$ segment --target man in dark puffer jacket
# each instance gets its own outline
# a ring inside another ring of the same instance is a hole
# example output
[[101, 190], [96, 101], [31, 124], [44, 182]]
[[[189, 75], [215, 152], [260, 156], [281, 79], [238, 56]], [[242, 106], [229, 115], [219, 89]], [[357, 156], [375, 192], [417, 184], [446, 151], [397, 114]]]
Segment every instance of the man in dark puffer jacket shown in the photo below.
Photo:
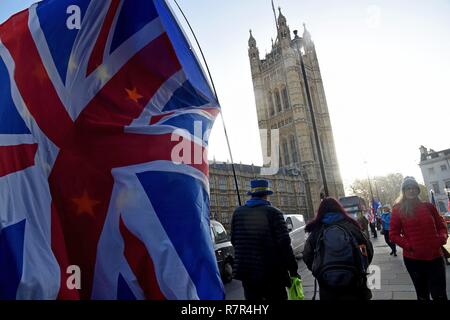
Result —
[[236, 209], [233, 215], [231, 226], [231, 241], [234, 247], [235, 255], [233, 272], [234, 278], [242, 281], [245, 298], [249, 300], [287, 300], [286, 287], [290, 287], [290, 276], [298, 276], [297, 271], [298, 265], [292, 250], [291, 243], [285, 220], [281, 211], [270, 204], [266, 197], [273, 193], [269, 188], [268, 180], [251, 180], [252, 191], [247, 193], [253, 197], [247, 201], [245, 205]]

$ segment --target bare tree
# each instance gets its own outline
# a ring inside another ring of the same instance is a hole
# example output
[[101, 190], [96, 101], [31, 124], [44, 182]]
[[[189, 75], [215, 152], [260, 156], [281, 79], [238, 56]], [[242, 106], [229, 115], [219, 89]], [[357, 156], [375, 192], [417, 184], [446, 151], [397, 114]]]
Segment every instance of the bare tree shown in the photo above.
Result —
[[[399, 173], [394, 173], [384, 176], [379, 176], [371, 177], [370, 180], [373, 196], [374, 198], [379, 199], [382, 204], [387, 204], [392, 206], [395, 202], [395, 200], [399, 197], [401, 190], [401, 184], [403, 180], [403, 175]], [[369, 179], [356, 179], [350, 187], [350, 189], [354, 195], [360, 196], [367, 200], [370, 204], [371, 196], [369, 183]], [[428, 198], [425, 186], [420, 185], [421, 191], [421, 198], [427, 202]]]

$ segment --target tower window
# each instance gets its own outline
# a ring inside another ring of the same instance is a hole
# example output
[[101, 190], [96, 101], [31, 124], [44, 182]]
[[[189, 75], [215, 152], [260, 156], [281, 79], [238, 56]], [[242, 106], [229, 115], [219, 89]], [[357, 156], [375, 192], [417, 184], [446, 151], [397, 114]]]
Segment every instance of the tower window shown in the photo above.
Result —
[[269, 91], [268, 96], [269, 112], [269, 113], [272, 117], [275, 113], [274, 105], [272, 97], [272, 95]]
[[283, 147], [284, 163], [287, 167], [290, 163], [289, 155], [288, 144], [286, 140], [284, 140], [283, 143]]
[[222, 176], [219, 176], [219, 189], [222, 190], [227, 190], [227, 181], [226, 177]]
[[317, 93], [314, 87], [310, 87], [310, 89], [312, 100], [313, 108], [315, 112], [319, 113], [321, 112], [320, 107], [320, 105], [318, 99]]
[[287, 89], [285, 86], [282, 90], [282, 97], [284, 109], [286, 110], [290, 108], [289, 103], [288, 95], [287, 90]]
[[294, 136], [290, 136], [291, 153], [292, 153], [293, 162], [299, 162], [298, 155], [297, 146], [295, 142], [295, 138]]
[[277, 112], [281, 112], [282, 110], [281, 100], [280, 95], [278, 90], [275, 90], [275, 96], [276, 102]]
[[[300, 82], [301, 90], [303, 101], [304, 106], [307, 107], [306, 95], [304, 87], [302, 82]], [[308, 113], [309, 115], [309, 112]]]
[[278, 183], [279, 187], [277, 191], [280, 192], [285, 192], [286, 190], [286, 185], [284, 180], [282, 180], [278, 181]]

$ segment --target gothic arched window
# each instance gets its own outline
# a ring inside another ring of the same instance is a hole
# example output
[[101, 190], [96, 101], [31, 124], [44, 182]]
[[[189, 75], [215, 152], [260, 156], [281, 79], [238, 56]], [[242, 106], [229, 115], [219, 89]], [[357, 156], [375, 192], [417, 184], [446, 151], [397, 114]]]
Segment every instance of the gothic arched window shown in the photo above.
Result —
[[275, 110], [272, 96], [271, 92], [269, 92], [268, 95], [269, 112], [269, 113], [271, 116], [275, 114]]
[[288, 96], [287, 89], [285, 86], [282, 90], [282, 94], [283, 106], [285, 110], [290, 109], [289, 101]]
[[[306, 112], [309, 117], [309, 112], [307, 101], [306, 98], [306, 94], [305, 87], [304, 87], [302, 82], [300, 82], [301, 89], [301, 93], [303, 100], [303, 104], [306, 109], [307, 107]], [[311, 120], [309, 118], [307, 119]]]
[[282, 110], [281, 100], [280, 95], [278, 90], [275, 90], [275, 97], [277, 112], [281, 112]]
[[315, 112], [321, 113], [322, 112], [321, 110], [320, 101], [319, 101], [316, 89], [313, 87], [311, 87], [310, 90], [312, 98], [313, 107]]
[[290, 163], [289, 152], [288, 147], [288, 143], [286, 139], [284, 139], [283, 142], [283, 149], [284, 163], [287, 167]]
[[290, 144], [292, 156], [292, 161], [295, 163], [299, 162], [298, 155], [297, 145], [295, 141], [295, 137], [294, 136], [290, 136]]

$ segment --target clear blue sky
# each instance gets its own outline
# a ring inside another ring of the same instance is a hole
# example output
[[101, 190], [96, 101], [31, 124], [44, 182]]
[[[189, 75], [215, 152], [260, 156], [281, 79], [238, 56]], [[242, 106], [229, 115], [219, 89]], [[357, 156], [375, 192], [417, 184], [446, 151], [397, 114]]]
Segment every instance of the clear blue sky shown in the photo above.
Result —
[[39, 1], [20, 0], [22, 1], [12, 0], [2, 0], [0, 3], [0, 24], [13, 14], [24, 9], [28, 7], [32, 4]]
[[[342, 176], [346, 186], [356, 178], [363, 178], [367, 175], [364, 160], [368, 162], [367, 168], [371, 176], [399, 172], [405, 175], [413, 175], [423, 180], [418, 166], [420, 145], [437, 150], [449, 148], [448, 130], [450, 114], [450, 1], [444, 0], [395, 0], [341, 0], [275, 0], [275, 7], [281, 6], [291, 30], [298, 29], [302, 31], [302, 22], [306, 23], [316, 46], [335, 138], [336, 147]], [[232, 0], [228, 1], [196, 0], [179, 0], [199, 39], [207, 59], [217, 88], [233, 150], [233, 158], [237, 162], [261, 164], [262, 160], [252, 83], [247, 53], [248, 30], [252, 29], [262, 58], [270, 46], [270, 39], [276, 35], [270, 0]], [[210, 142], [210, 159], [224, 160], [228, 159], [221, 121], [217, 121], [213, 130]], [[33, 1], [1, 0], [0, 5], [0, 22], [13, 13], [30, 5]], [[168, 0], [178, 15], [172, 0]]]

